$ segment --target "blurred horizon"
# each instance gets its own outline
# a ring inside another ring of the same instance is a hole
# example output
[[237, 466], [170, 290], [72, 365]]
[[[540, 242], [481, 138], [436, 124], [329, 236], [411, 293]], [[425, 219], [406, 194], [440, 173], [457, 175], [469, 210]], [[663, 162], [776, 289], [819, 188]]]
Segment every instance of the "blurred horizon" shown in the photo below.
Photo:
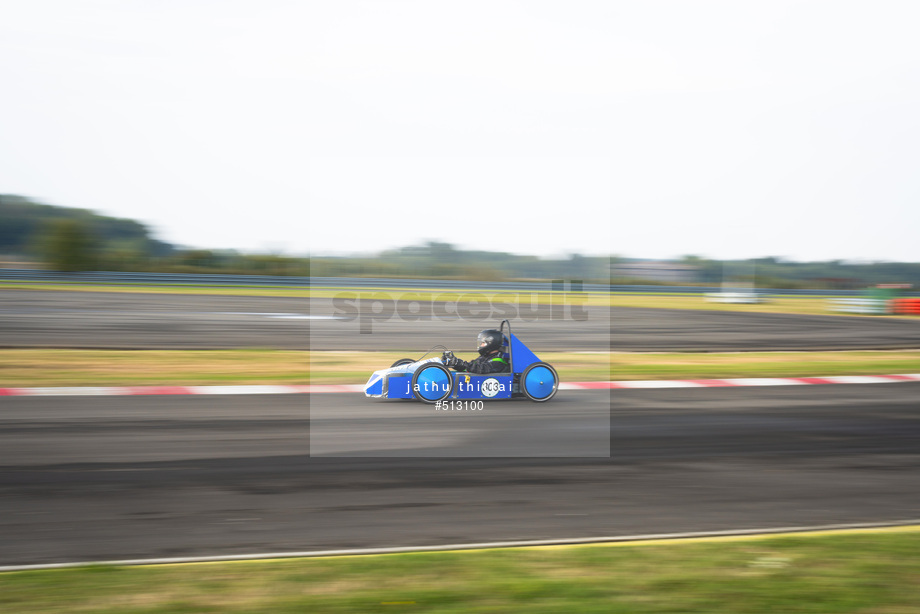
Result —
[[158, 240], [147, 226], [134, 220], [106, 217], [87, 210], [43, 205], [15, 195], [0, 195], [0, 268], [44, 268], [61, 271], [113, 271], [282, 275], [287, 276], [417, 278], [493, 281], [539, 279], [579, 279], [590, 283], [692, 285], [717, 285], [728, 282], [744, 282], [764, 288], [815, 288], [854, 289], [877, 284], [910, 284], [920, 288], [920, 263], [858, 263], [836, 260], [817, 262], [799, 262], [775, 256], [738, 260], [718, 260], [692, 253], [675, 259], [632, 258], [615, 255], [596, 256], [573, 253], [553, 257], [494, 250], [471, 250], [452, 243], [432, 241], [369, 253], [330, 256], [315, 254], [307, 256], [245, 253], [235, 249], [215, 250], [181, 247]]
[[542, 260], [563, 260], [575, 258], [608, 258], [613, 261], [630, 262], [678, 262], [697, 260], [727, 262], [754, 262], [802, 264], [819, 263], [831, 263], [850, 266], [861, 266], [879, 264], [920, 264], [920, 259], [903, 261], [880, 259], [854, 259], [839, 257], [815, 260], [805, 260], [788, 257], [778, 253], [763, 254], [745, 258], [717, 258], [701, 251], [663, 258], [643, 255], [626, 255], [614, 249], [605, 254], [592, 254], [576, 250], [569, 250], [554, 254], [542, 254], [531, 252], [519, 252], [503, 249], [476, 249], [457, 241], [422, 240], [414, 243], [407, 243], [384, 249], [361, 249], [319, 250], [294, 253], [276, 250], [260, 251], [231, 246], [208, 248], [200, 244], [180, 245], [161, 240], [149, 226], [135, 219], [111, 217], [97, 210], [48, 204], [26, 196], [0, 193], [0, 249], [0, 257], [14, 260], [18, 257], [35, 256], [43, 227], [50, 221], [65, 219], [78, 220], [92, 230], [103, 243], [110, 240], [124, 247], [125, 241], [134, 242], [133, 248], [149, 250], [149, 255], [160, 255], [178, 251], [192, 251], [231, 255], [272, 256], [286, 258], [319, 258], [324, 259], [385, 257], [394, 254], [443, 247], [460, 252], [497, 254]]

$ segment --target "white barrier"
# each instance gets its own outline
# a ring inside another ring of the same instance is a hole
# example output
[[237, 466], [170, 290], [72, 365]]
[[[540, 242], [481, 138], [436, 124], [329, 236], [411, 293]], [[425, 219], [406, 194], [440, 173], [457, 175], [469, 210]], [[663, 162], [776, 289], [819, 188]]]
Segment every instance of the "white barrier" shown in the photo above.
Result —
[[763, 296], [753, 292], [719, 292], [717, 293], [709, 293], [705, 294], [705, 300], [710, 302], [733, 303], [741, 303], [752, 304], [766, 302]]
[[888, 313], [888, 308], [887, 301], [882, 299], [868, 298], [842, 298], [840, 299], [831, 299], [829, 302], [829, 310], [836, 312], [879, 315]]

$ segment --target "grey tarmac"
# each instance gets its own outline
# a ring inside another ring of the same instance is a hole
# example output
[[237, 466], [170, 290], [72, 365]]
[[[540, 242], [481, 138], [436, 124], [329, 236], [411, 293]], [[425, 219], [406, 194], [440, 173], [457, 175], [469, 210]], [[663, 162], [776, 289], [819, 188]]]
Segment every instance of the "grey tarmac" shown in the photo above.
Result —
[[[115, 349], [197, 349], [270, 348], [304, 350], [400, 350], [419, 355], [438, 343], [459, 351], [472, 351], [477, 330], [496, 325], [502, 315], [473, 310], [477, 317], [442, 315], [438, 305], [429, 306], [419, 315], [403, 314], [395, 306], [393, 315], [368, 313], [373, 305], [355, 315], [337, 308], [331, 299], [82, 292], [0, 290], [0, 347], [110, 348]], [[920, 318], [878, 319], [869, 317], [768, 314], [690, 310], [587, 307], [581, 319], [572, 319], [570, 312], [554, 313], [547, 305], [517, 314], [513, 329], [537, 351], [732, 351], [894, 349], [920, 349]], [[362, 320], [367, 332], [361, 332]]]
[[[920, 383], [884, 384], [614, 391], [611, 405], [610, 458], [379, 458], [310, 457], [308, 396], [12, 397], [0, 399], [0, 565], [155, 557], [236, 554], [737, 529], [903, 520], [920, 516]], [[368, 421], [385, 421], [392, 407], [395, 420], [424, 420], [431, 407], [413, 403], [372, 402], [354, 394], [328, 395], [351, 434], [350, 450], [372, 453], [381, 445]], [[546, 407], [577, 420], [581, 408], [611, 403], [605, 391], [563, 391]], [[445, 436], [444, 451], [463, 450], [476, 432]], [[533, 426], [550, 436], [560, 425], [547, 411]], [[528, 409], [532, 404], [510, 402], [509, 407]]]

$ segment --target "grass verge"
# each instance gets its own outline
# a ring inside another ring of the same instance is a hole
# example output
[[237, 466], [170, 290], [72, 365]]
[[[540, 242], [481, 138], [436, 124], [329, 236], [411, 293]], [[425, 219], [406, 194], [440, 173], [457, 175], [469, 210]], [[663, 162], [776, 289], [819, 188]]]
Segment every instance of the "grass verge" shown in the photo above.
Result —
[[14, 282], [0, 280], [0, 289], [22, 289], [68, 291], [169, 294], [217, 295], [267, 297], [316, 298], [349, 297], [384, 298], [424, 301], [456, 301], [474, 294], [487, 297], [490, 301], [515, 304], [523, 298], [526, 304], [560, 304], [563, 300], [573, 305], [704, 310], [776, 314], [829, 315], [881, 318], [910, 318], [920, 320], [917, 316], [864, 315], [833, 312], [829, 310], [829, 297], [801, 296], [771, 298], [768, 302], [759, 304], [728, 304], [706, 302], [702, 294], [669, 294], [665, 293], [643, 294], [624, 293], [602, 294], [585, 293], [577, 296], [548, 292], [536, 293], [538, 298], [532, 298], [530, 293], [502, 292], [487, 290], [473, 290], [461, 292], [450, 290], [403, 288], [347, 288], [263, 287], [249, 286], [227, 287], [118, 285], [104, 285]]
[[103, 566], [0, 574], [0, 610], [21, 613], [66, 613], [308, 612], [601, 612], [658, 613], [662, 612], [799, 613], [904, 613], [920, 611], [920, 532], [900, 531], [826, 536], [797, 536], [648, 545], [599, 545], [450, 552], [140, 567]]
[[[859, 315], [857, 314], [845, 314], [830, 311], [829, 297], [789, 297], [779, 296], [771, 298], [767, 302], [756, 304], [736, 304], [707, 302], [702, 295], [652, 295], [614, 294], [611, 298], [610, 306], [617, 307], [650, 308], [736, 312], [768, 314], [787, 314], [832, 316], [837, 315]], [[859, 316], [862, 317], [879, 317], [886, 318], [895, 316]]]
[[705, 379], [716, 379], [746, 377], [785, 377], [851, 375], [872, 375], [920, 372], [920, 351], [840, 351], [836, 352], [778, 352], [706, 353], [622, 354], [614, 353], [610, 355], [610, 367], [614, 380]]
[[263, 287], [247, 286], [225, 287], [185, 286], [106, 285], [98, 284], [66, 283], [39, 283], [0, 281], [0, 289], [54, 291], [97, 292], [156, 294], [222, 295], [239, 296], [298, 297], [306, 298], [310, 296], [309, 289], [302, 287]]
[[[175, 385], [300, 384], [364, 383], [371, 372], [387, 367], [401, 357], [419, 358], [417, 354], [401, 352], [376, 352], [253, 350], [133, 350], [1, 349], [0, 354], [0, 387], [56, 386]], [[557, 352], [541, 353], [541, 358], [555, 366], [563, 381], [645, 380], [660, 379], [712, 379], [742, 377], [780, 377], [842, 375], [863, 375], [920, 372], [920, 351], [853, 351], [846, 352], [661, 353], [589, 353]]]

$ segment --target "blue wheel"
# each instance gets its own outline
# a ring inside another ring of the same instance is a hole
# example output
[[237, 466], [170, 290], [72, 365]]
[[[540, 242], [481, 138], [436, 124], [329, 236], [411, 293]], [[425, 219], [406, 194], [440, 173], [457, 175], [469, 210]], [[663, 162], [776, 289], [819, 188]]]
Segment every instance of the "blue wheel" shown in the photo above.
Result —
[[438, 363], [429, 363], [416, 370], [412, 379], [412, 393], [415, 398], [426, 403], [434, 403], [448, 398], [452, 392], [453, 384], [453, 378], [451, 372], [444, 366]]
[[559, 379], [557, 374], [553, 367], [546, 363], [538, 362], [527, 367], [521, 375], [521, 389], [527, 398], [535, 402], [543, 402], [547, 401], [553, 397], [558, 389]]

